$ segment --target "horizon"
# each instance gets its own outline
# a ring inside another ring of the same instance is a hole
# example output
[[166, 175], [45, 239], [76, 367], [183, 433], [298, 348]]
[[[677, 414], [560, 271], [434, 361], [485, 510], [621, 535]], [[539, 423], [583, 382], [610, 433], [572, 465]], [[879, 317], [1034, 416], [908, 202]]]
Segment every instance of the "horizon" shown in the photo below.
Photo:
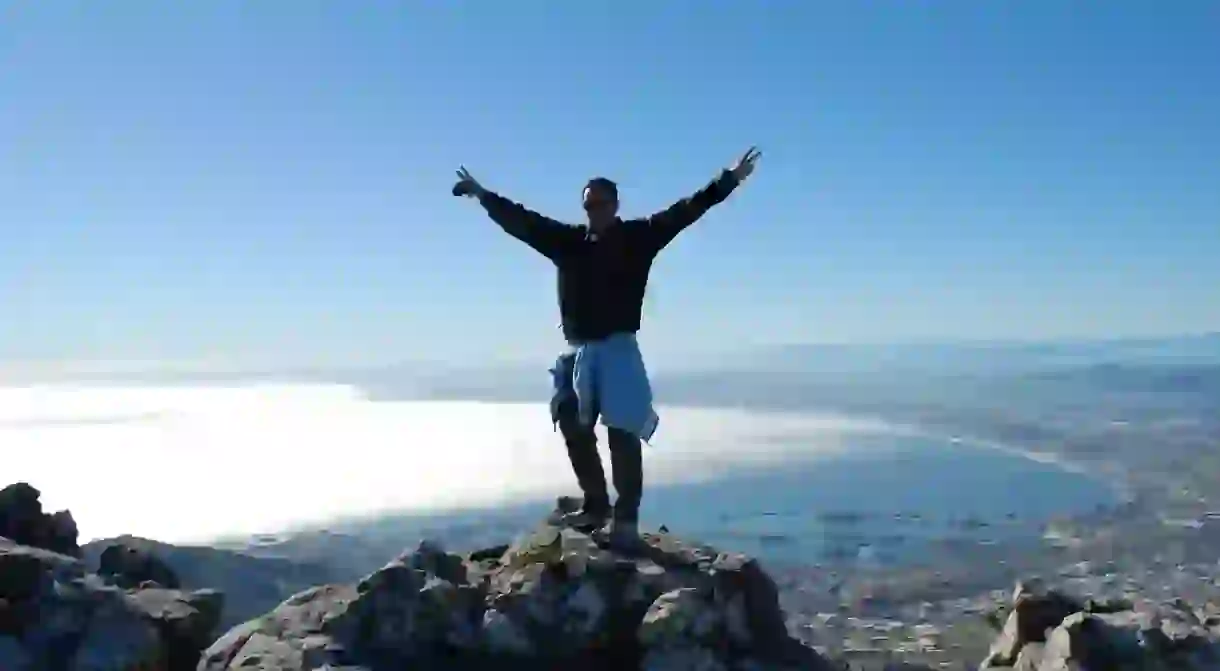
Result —
[[1220, 332], [1220, 230], [1214, 226], [1220, 195], [1220, 59], [1208, 58], [1220, 10], [1214, 3], [1066, 5], [1047, 1], [1001, 4], [737, 6], [709, 13], [693, 3], [555, 7], [533, 0], [511, 6], [455, 7], [219, 2], [119, 9], [74, 2], [8, 4], [0, 13], [0, 131], [0, 201], [15, 229], [0, 249], [0, 309], [10, 326], [0, 340], [0, 370], [128, 363], [258, 368], [390, 366], [412, 361], [477, 368], [548, 363], [560, 347], [552, 270], [547, 262], [494, 227], [476, 205], [449, 196], [454, 170], [463, 163], [488, 186], [556, 218], [576, 220], [580, 185], [597, 173], [619, 181], [627, 215], [648, 213], [694, 191], [753, 144], [764, 150], [756, 176], [665, 251], [652, 272], [642, 337], [653, 369], [700, 367], [736, 353], [796, 343], [860, 345], [930, 341], [1047, 341]]
[[[832, 351], [836, 353], [852, 352], [865, 355], [884, 351], [905, 350], [913, 355], [921, 350], [940, 349], [951, 355], [965, 355], [976, 350], [988, 350], [993, 354], [1012, 354], [1028, 348], [1058, 347], [1092, 349], [1119, 347], [1111, 356], [1117, 363], [1129, 363], [1133, 353], [1121, 347], [1171, 347], [1203, 343], [1206, 351], [1175, 357], [1162, 353], [1145, 356], [1139, 363], [1158, 360], [1174, 363], [1220, 362], [1220, 331], [1122, 337], [1037, 339], [926, 339], [905, 341], [784, 343], [762, 347], [733, 349], [714, 353], [712, 357], [685, 361], [685, 365], [656, 367], [661, 375], [701, 373], [768, 371], [775, 365], [765, 358], [795, 352]], [[537, 360], [523, 359], [462, 365], [421, 359], [325, 366], [313, 366], [307, 363], [275, 367], [229, 362], [130, 360], [6, 361], [0, 358], [0, 385], [52, 383], [58, 380], [116, 382], [131, 376], [151, 375], [192, 381], [201, 376], [214, 376], [257, 379], [306, 374], [321, 376], [366, 372], [399, 371], [439, 374], [452, 371], [462, 371], [531, 374], [544, 369]], [[745, 370], [733, 369], [733, 362], [745, 362]], [[1105, 353], [1098, 351], [1099, 362], [1106, 362]], [[1021, 360], [1020, 364], [1033, 367], [1036, 363]]]

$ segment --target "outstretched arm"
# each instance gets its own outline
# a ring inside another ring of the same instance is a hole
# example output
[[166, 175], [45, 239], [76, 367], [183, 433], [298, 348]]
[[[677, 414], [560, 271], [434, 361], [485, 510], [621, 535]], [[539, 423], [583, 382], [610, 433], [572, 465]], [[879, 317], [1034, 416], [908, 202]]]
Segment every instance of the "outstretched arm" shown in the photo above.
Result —
[[718, 177], [691, 196], [678, 201], [664, 210], [653, 215], [647, 219], [649, 237], [654, 251], [659, 251], [667, 245], [681, 232], [694, 223], [716, 205], [724, 201], [739, 183], [730, 170], [724, 170]]
[[553, 261], [558, 259], [566, 245], [576, 232], [575, 228], [546, 217], [519, 204], [484, 188], [462, 167], [457, 172], [459, 180], [453, 188], [453, 195], [477, 198], [492, 220], [508, 233]]
[[477, 198], [492, 220], [508, 233], [550, 259], [557, 260], [562, 254], [566, 244], [577, 232], [575, 227], [548, 218], [509, 199], [490, 191], [483, 191]]
[[671, 242], [679, 233], [697, 221], [713, 207], [725, 200], [742, 181], [752, 173], [755, 162], [760, 155], [755, 148], [751, 148], [732, 169], [723, 170], [715, 179], [691, 196], [678, 201], [664, 210], [648, 218], [648, 234], [655, 252], [658, 252]]

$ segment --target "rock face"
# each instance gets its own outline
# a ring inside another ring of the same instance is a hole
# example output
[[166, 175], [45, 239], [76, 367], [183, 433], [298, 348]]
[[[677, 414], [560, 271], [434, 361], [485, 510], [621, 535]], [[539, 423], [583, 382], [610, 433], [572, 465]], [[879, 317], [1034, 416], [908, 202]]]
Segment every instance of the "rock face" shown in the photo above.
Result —
[[214, 588], [226, 595], [221, 627], [227, 629], [271, 610], [290, 596], [315, 585], [338, 581], [328, 567], [310, 562], [274, 557], [253, 557], [241, 552], [201, 546], [177, 546], [132, 536], [90, 542], [81, 548], [82, 559], [92, 566], [110, 582], [125, 587], [135, 587], [147, 581], [171, 588]]
[[0, 536], [22, 545], [45, 549], [68, 556], [78, 556], [79, 550], [77, 543], [78, 533], [76, 524], [69, 511], [61, 511], [49, 514], [43, 512], [39, 490], [24, 482], [19, 482], [0, 489]]
[[78, 559], [36, 548], [0, 540], [0, 669], [7, 671], [133, 671], [137, 669], [165, 669], [171, 671], [194, 668], [201, 650], [212, 641], [224, 601], [219, 593], [208, 590], [185, 592], [149, 586], [127, 590], [106, 583], [101, 577], [88, 571]]
[[1024, 671], [1066, 671], [1070, 669], [1103, 669], [1115, 671], [1190, 670], [1220, 669], [1220, 616], [1193, 609], [1179, 600], [1162, 603], [1121, 601], [1111, 602], [1081, 601], [1053, 590], [1043, 590], [1039, 586], [1018, 584], [1006, 621], [981, 669], [1015, 668]]
[[125, 588], [134, 588], [146, 583], [153, 583], [158, 586], [170, 589], [179, 589], [181, 583], [176, 573], [162, 560], [152, 553], [137, 547], [122, 543], [115, 543], [106, 547], [99, 556], [97, 573], [115, 584]]
[[[666, 532], [643, 535], [644, 545], [629, 553], [609, 549], [601, 538], [554, 524], [559, 514], [577, 509], [580, 501], [564, 498], [550, 518], [512, 543], [459, 556], [426, 541], [359, 580], [348, 582], [321, 566], [206, 547], [176, 547], [130, 536], [77, 548], [71, 516], [42, 514], [37, 490], [20, 483], [0, 490], [0, 528], [29, 543], [0, 538], [0, 671], [360, 671], [523, 670], [778, 671], [845, 669], [790, 637], [775, 582], [749, 557], [682, 541]], [[1105, 601], [1079, 598], [1034, 582], [1018, 584], [1011, 597], [987, 594], [987, 603], [1004, 603], [992, 621], [999, 633], [979, 669], [1149, 671], [1220, 669], [1220, 607], [1204, 599], [1198, 609], [1179, 599], [1155, 601], [1137, 596]], [[855, 671], [950, 668], [978, 659], [989, 636], [978, 622], [965, 624], [962, 653], [931, 667], [901, 663], [914, 649], [893, 647], [887, 638], [867, 649], [884, 653], [852, 661]], [[212, 590], [187, 588], [224, 586], [241, 605], [226, 619], [231, 600]], [[873, 635], [905, 624], [867, 628]], [[839, 630], [833, 638], [854, 640]], [[80, 557], [48, 550], [55, 546]]]
[[[546, 523], [513, 544], [459, 556], [426, 542], [355, 584], [326, 585], [303, 591], [264, 616], [238, 626], [216, 641], [201, 658], [199, 671], [221, 671], [257, 668], [266, 671], [292, 671], [333, 667], [360, 670], [480, 668], [706, 670], [824, 669], [833, 667], [811, 650], [788, 636], [774, 583], [752, 559], [680, 542], [666, 534], [644, 535], [647, 547], [629, 557], [607, 550], [592, 536]], [[560, 511], [574, 509], [579, 502], [560, 499]]]

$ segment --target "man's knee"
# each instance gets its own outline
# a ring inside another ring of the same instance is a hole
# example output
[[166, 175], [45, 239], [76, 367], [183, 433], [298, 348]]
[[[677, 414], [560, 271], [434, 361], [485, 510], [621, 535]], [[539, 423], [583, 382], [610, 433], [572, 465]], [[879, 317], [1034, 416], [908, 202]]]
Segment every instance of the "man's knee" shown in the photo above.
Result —
[[614, 510], [615, 519], [626, 522], [637, 522], [642, 493], [643, 481], [641, 440], [632, 433], [618, 429], [609, 428], [608, 433], [608, 440], [610, 447], [613, 471], [613, 482], [618, 495]]
[[634, 434], [628, 431], [611, 427], [607, 427], [607, 437], [609, 446], [612, 453], [620, 452], [637, 453], [641, 451], [641, 440]]

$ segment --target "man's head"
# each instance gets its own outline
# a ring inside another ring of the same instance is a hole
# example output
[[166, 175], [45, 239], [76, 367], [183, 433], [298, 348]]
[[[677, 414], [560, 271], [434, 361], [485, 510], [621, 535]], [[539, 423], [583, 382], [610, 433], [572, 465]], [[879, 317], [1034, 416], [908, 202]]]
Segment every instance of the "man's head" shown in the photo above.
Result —
[[617, 221], [618, 205], [618, 191], [616, 183], [604, 177], [595, 177], [588, 182], [583, 192], [583, 206], [587, 214], [589, 226], [593, 230], [603, 230], [613, 225]]

